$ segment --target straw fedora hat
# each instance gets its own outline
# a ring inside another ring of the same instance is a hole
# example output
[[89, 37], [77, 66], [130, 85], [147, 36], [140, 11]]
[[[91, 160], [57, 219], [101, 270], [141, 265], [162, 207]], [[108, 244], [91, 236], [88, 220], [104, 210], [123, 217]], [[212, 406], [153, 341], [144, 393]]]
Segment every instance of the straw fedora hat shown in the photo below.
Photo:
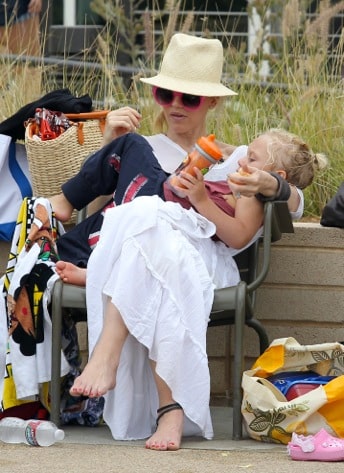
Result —
[[148, 84], [174, 91], [188, 94], [211, 97], [237, 95], [234, 91], [221, 84], [221, 80], [223, 63], [223, 48], [221, 42], [216, 39], [209, 39], [196, 37], [181, 33], [173, 35], [162, 60], [159, 73], [153, 77], [149, 78], [142, 78], [141, 81]]

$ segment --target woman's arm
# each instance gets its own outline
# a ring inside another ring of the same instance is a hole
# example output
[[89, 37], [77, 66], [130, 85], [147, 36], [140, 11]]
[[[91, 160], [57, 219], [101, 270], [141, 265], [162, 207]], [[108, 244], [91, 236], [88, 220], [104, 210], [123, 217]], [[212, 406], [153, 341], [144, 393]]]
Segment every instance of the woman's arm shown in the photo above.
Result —
[[269, 200], [287, 200], [290, 212], [297, 212], [300, 202], [300, 197], [297, 190], [294, 186], [290, 186], [281, 176], [277, 176], [276, 173], [273, 173], [247, 166], [248, 175], [242, 175], [237, 172], [229, 175], [230, 187], [234, 195], [239, 194], [242, 196], [251, 197], [255, 196], [263, 202]]
[[247, 146], [238, 146], [229, 145], [225, 143], [216, 141], [229, 164], [230, 176], [234, 176], [238, 184], [233, 183], [232, 190], [234, 194], [240, 193], [242, 196], [251, 197], [260, 195], [263, 202], [267, 200], [284, 200], [288, 201], [288, 205], [290, 212], [298, 212], [301, 216], [303, 212], [303, 203], [300, 198], [298, 190], [293, 187], [287, 188], [287, 182], [283, 183], [285, 185], [282, 194], [278, 191], [281, 191], [280, 184], [276, 177], [269, 172], [250, 167], [246, 170], [252, 174], [249, 176], [242, 176], [235, 172], [239, 167], [238, 159], [245, 157], [247, 153]]

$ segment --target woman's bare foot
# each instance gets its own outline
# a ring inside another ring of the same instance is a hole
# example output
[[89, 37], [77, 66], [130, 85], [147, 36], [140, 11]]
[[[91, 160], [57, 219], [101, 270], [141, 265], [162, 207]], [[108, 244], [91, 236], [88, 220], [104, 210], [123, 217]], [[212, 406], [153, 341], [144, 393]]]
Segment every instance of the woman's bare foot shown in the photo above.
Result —
[[71, 217], [74, 209], [72, 205], [66, 198], [63, 193], [52, 196], [52, 197], [49, 198], [52, 208], [55, 214], [56, 218], [62, 222], [64, 222], [68, 221]]
[[101, 352], [99, 350], [94, 352], [94, 353], [81, 374], [75, 379], [69, 393], [73, 396], [87, 396], [91, 398], [95, 397], [99, 397], [115, 387], [116, 380], [117, 364], [110, 362], [102, 356]]
[[176, 409], [165, 413], [159, 420], [157, 430], [146, 442], [146, 448], [148, 449], [164, 451], [169, 450], [177, 450], [180, 448], [183, 430], [184, 414], [182, 409]]
[[58, 261], [56, 264], [56, 271], [60, 278], [65, 282], [70, 284], [74, 284], [80, 286], [86, 286], [86, 268], [80, 268], [73, 264], [68, 262], [62, 261]]
[[76, 378], [70, 390], [71, 396], [78, 396], [83, 395], [91, 397], [98, 397], [104, 395], [106, 392], [115, 387], [117, 370], [119, 365], [121, 352], [124, 344], [129, 332], [117, 307], [108, 299], [105, 309], [104, 316], [103, 327], [96, 345], [86, 366], [80, 376]]

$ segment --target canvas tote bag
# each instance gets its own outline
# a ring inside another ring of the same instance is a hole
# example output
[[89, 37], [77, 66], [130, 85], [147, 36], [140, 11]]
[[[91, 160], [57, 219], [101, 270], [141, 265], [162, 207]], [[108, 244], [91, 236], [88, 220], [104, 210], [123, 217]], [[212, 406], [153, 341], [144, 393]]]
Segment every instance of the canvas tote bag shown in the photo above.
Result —
[[[101, 147], [102, 143], [106, 117], [109, 112], [106, 110], [92, 111], [94, 112], [75, 114], [65, 114], [70, 121], [71, 126], [57, 137], [53, 139], [42, 141], [35, 139], [33, 131], [36, 125], [34, 119], [29, 120], [26, 124], [25, 137], [25, 145], [31, 178], [32, 188], [32, 195], [40, 197], [49, 197], [60, 193], [62, 184], [77, 174], [86, 158]], [[76, 219], [76, 211], [74, 211], [72, 217], [68, 223], [75, 223]]]
[[35, 127], [35, 121], [32, 119], [26, 123], [25, 140], [25, 145], [31, 178], [33, 196], [48, 197], [61, 193], [61, 185], [77, 173], [85, 159], [92, 153], [100, 148], [102, 143], [105, 121], [108, 111], [101, 110], [87, 113], [73, 114], [65, 114], [71, 123], [70, 127], [58, 137], [53, 139], [44, 141], [36, 140], [33, 134]]
[[[344, 438], [344, 345], [338, 342], [312, 345], [301, 345], [293, 338], [281, 338], [273, 341], [267, 349], [256, 361], [252, 369], [244, 372], [242, 382], [243, 394], [242, 411], [245, 427], [249, 436], [255, 440], [287, 444], [290, 440], [293, 432], [306, 435], [315, 434], [323, 427], [332, 435]], [[275, 385], [266, 379], [272, 375], [280, 372], [311, 371], [323, 376], [331, 375], [336, 377], [326, 384], [318, 387], [289, 401]]]

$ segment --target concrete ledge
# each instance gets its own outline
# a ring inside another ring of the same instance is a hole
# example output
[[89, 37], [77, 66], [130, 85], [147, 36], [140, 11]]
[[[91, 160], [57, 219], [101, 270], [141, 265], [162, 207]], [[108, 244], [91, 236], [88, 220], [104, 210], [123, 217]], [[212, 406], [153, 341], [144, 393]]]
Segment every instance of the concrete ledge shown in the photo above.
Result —
[[[303, 344], [310, 344], [344, 340], [344, 230], [336, 228], [325, 228], [319, 224], [295, 223], [295, 234], [285, 234], [280, 241], [273, 245], [272, 254], [271, 269], [265, 282], [257, 292], [256, 311], [257, 316], [263, 323], [267, 330], [270, 341], [277, 338], [293, 337]], [[208, 350], [210, 366], [212, 371], [212, 392], [214, 396], [227, 397], [231, 392], [230, 379], [231, 366], [226, 354], [231, 353], [235, 342], [225, 327], [219, 327], [215, 332], [213, 328], [208, 331]], [[248, 368], [259, 355], [258, 338], [252, 329], [246, 328], [245, 361]], [[223, 350], [222, 356], [219, 350]]]

